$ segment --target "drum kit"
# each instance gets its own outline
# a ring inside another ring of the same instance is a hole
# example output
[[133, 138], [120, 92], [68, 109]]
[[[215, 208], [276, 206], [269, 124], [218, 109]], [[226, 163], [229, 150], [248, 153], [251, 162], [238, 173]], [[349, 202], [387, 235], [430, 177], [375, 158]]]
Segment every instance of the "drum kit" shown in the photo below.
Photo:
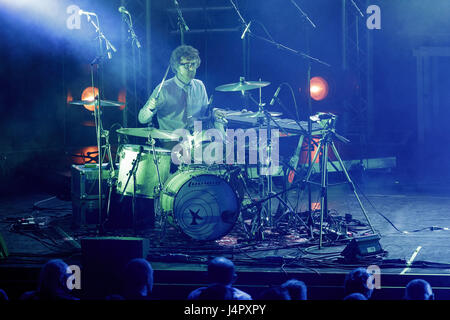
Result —
[[[248, 239], [264, 239], [264, 227], [274, 227], [274, 214], [271, 201], [276, 197], [281, 205], [288, 206], [282, 198], [289, 189], [277, 194], [273, 192], [272, 175], [260, 174], [262, 163], [257, 165], [258, 195], [252, 196], [248, 186], [251, 180], [247, 175], [247, 166], [240, 164], [182, 164], [175, 169], [172, 163], [172, 151], [154, 146], [157, 142], [176, 141], [180, 137], [171, 132], [151, 127], [144, 128], [122, 128], [115, 131], [121, 135], [148, 139], [144, 144], [119, 144], [115, 163], [110, 162], [110, 170], [109, 193], [106, 220], [108, 219], [111, 193], [115, 192], [122, 199], [126, 197], [133, 198], [133, 204], [136, 198], [150, 199], [155, 201], [155, 214], [159, 215], [162, 238], [169, 224], [193, 239], [207, 241], [220, 239], [231, 231], [239, 219]], [[268, 129], [272, 126], [294, 135], [300, 135], [300, 148], [304, 137], [306, 124], [294, 120], [277, 118], [282, 114], [267, 112], [260, 100], [258, 112], [238, 111], [222, 111], [222, 117], [226, 120], [240, 124], [249, 124]], [[245, 91], [262, 88], [269, 85], [269, 82], [255, 81], [245, 81], [242, 77], [239, 82], [222, 85], [216, 88], [217, 91], [228, 92]], [[118, 106], [124, 103], [104, 100], [95, 101], [99, 106]], [[254, 212], [250, 223], [244, 222], [243, 213]], [[290, 162], [289, 168], [296, 172], [298, 161]], [[74, 101], [73, 104], [84, 105], [89, 101]], [[308, 171], [307, 177], [302, 182], [307, 184], [312, 171]], [[106, 145], [109, 156], [111, 153], [108, 139]], [[295, 209], [287, 208], [285, 212], [294, 213]], [[327, 136], [327, 147], [330, 142], [329, 136]], [[316, 121], [321, 128], [320, 121]], [[134, 220], [135, 211], [132, 215]]]

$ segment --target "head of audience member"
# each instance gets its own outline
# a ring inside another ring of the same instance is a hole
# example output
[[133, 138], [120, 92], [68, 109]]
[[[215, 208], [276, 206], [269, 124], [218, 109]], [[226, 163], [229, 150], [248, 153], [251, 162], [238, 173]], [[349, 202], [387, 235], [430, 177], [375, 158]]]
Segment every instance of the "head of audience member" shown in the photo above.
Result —
[[229, 286], [221, 284], [216, 283], [209, 286], [201, 292], [199, 296], [198, 295], [198, 300], [233, 300], [233, 290]]
[[431, 285], [426, 281], [422, 279], [414, 279], [408, 283], [405, 289], [405, 295], [404, 299], [409, 300], [434, 300], [434, 294], [432, 290]]
[[348, 300], [368, 300], [366, 296], [360, 293], [354, 293], [347, 295], [343, 300], [347, 301]]
[[263, 291], [259, 296], [257, 300], [292, 300], [287, 289], [278, 286], [276, 287], [272, 287]]
[[123, 288], [123, 294], [125, 299], [130, 300], [136, 300], [149, 299], [152, 292], [153, 286], [153, 269], [151, 265], [147, 260], [141, 258], [137, 258], [132, 260], [126, 265], [125, 270]]
[[373, 291], [373, 287], [369, 286], [371, 285], [373, 280], [373, 276], [368, 272], [366, 268], [360, 267], [353, 270], [347, 274], [345, 279], [344, 286], [344, 296], [347, 296], [353, 293], [360, 293], [364, 295], [369, 300]]
[[28, 294], [29, 295], [25, 294], [24, 298], [33, 299], [51, 300], [60, 299], [76, 299], [70, 295], [70, 291], [67, 284], [67, 281], [70, 275], [68, 272], [68, 266], [65, 262], [60, 259], [52, 259], [45, 264], [42, 268], [40, 273], [37, 290]]
[[9, 299], [6, 293], [3, 289], [0, 289], [0, 301], [5, 301], [9, 300]]
[[230, 285], [236, 280], [237, 276], [235, 272], [235, 268], [232, 261], [224, 257], [217, 257], [209, 261], [208, 266], [208, 276], [210, 283], [215, 283], [225, 285]]
[[292, 301], [293, 300], [307, 300], [307, 288], [304, 282], [296, 279], [290, 279], [281, 285], [281, 288], [287, 290]]

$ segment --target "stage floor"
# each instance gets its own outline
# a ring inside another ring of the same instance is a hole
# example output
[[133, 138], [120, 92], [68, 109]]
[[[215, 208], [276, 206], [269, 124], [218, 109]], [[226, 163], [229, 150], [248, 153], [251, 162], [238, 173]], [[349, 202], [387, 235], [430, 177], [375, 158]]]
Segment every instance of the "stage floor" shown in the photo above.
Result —
[[[299, 199], [296, 190], [289, 193], [289, 203], [293, 206], [298, 203], [297, 214], [293, 217], [288, 214], [282, 218], [276, 228], [263, 228], [263, 240], [254, 238], [243, 230], [243, 225], [248, 226], [248, 220], [238, 221], [232, 231], [219, 240], [205, 242], [191, 239], [170, 224], [162, 239], [159, 226], [140, 230], [136, 233], [129, 229], [110, 229], [102, 236], [141, 237], [149, 239], [150, 249], [147, 257], [155, 270], [155, 293], [162, 299], [184, 299], [190, 290], [206, 282], [206, 263], [209, 257], [222, 255], [234, 260], [239, 275], [237, 286], [254, 293], [262, 288], [279, 284], [290, 278], [299, 278], [307, 283], [311, 299], [339, 299], [345, 274], [356, 266], [378, 265], [381, 271], [383, 294], [377, 294], [380, 299], [387, 295], [399, 298], [406, 283], [413, 278], [426, 278], [437, 292], [437, 298], [450, 300], [450, 194], [448, 186], [440, 182], [432, 182], [417, 184], [402, 180], [387, 172], [366, 174], [357, 181], [357, 190], [372, 225], [381, 238], [380, 244], [387, 254], [356, 263], [344, 263], [340, 254], [352, 236], [363, 236], [369, 229], [368, 222], [348, 184], [328, 187], [328, 207], [333, 224], [324, 233], [322, 249], [318, 249], [318, 225], [314, 230], [314, 240], [307, 234], [305, 226], [308, 203], [306, 190]], [[0, 207], [0, 230], [9, 252], [9, 257], [0, 261], [0, 267], [3, 271], [0, 281], [4, 286], [14, 287], [12, 295], [33, 286], [40, 267], [50, 258], [62, 258], [69, 264], [81, 264], [80, 238], [99, 236], [95, 226], [75, 230], [71, 227], [72, 217], [72, 203], [45, 192], [34, 191], [2, 197]], [[33, 217], [47, 224], [41, 228], [18, 226], [18, 220]], [[312, 187], [312, 204], [317, 210], [318, 192]], [[348, 226], [343, 234], [338, 226]], [[351, 219], [345, 224], [345, 215]], [[273, 205], [277, 207], [278, 201], [274, 200]], [[406, 264], [413, 257], [411, 265]]]

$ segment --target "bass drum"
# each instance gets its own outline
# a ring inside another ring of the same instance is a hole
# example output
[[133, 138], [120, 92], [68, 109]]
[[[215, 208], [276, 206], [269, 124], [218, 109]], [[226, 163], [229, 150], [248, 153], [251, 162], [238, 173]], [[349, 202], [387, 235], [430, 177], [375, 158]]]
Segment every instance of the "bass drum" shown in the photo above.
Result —
[[222, 178], [207, 171], [203, 170], [194, 170], [190, 171], [179, 171], [174, 174], [167, 180], [160, 197], [160, 201], [161, 207], [164, 212], [173, 216], [176, 224], [180, 227], [185, 234], [194, 239], [201, 240], [215, 240], [220, 238], [227, 234], [234, 226], [237, 220], [240, 210], [240, 206], [236, 194], [229, 184]]

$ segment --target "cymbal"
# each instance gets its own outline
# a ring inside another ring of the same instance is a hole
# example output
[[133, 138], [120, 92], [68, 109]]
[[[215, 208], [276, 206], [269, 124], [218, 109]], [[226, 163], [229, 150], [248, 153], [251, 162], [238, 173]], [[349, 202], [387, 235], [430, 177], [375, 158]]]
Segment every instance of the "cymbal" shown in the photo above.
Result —
[[[242, 111], [232, 111], [226, 113], [226, 117], [235, 116], [247, 118], [254, 118], [261, 117], [265, 117], [264, 113], [260, 112]], [[269, 112], [269, 114], [273, 117], [277, 117], [282, 115], [282, 113], [280, 112]]]
[[148, 138], [150, 136], [151, 138], [165, 140], [178, 140], [180, 136], [169, 131], [150, 127], [145, 127], [147, 128], [123, 128], [116, 130], [117, 133], [127, 135], [138, 137]]
[[[106, 107], [113, 106], [120, 106], [125, 104], [125, 102], [121, 102], [106, 100], [100, 100], [100, 106], [108, 106]], [[97, 104], [97, 100], [80, 100], [78, 101], [71, 101], [70, 104], [79, 105], [95, 105]]]
[[222, 85], [215, 88], [216, 91], [229, 92], [239, 91], [243, 91], [255, 89], [267, 86], [271, 83], [270, 82], [254, 81], [240, 81], [240, 82]]

